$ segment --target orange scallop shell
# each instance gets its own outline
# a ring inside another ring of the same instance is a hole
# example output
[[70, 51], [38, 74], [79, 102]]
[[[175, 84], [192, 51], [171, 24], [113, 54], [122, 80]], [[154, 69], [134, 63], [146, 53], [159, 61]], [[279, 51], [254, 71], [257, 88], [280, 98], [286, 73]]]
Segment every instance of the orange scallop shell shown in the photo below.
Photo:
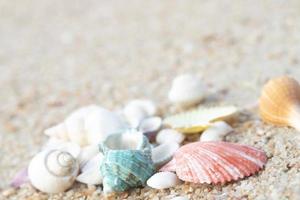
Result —
[[294, 79], [287, 76], [281, 76], [283, 77], [274, 78], [267, 82], [263, 88], [259, 103], [259, 109], [261, 118], [266, 122], [274, 124], [280, 126], [286, 126], [299, 127], [300, 107], [300, 86], [298, 82]]
[[232, 143], [217, 141], [219, 142], [196, 142], [185, 145], [178, 149], [172, 160], [160, 169], [160, 171], [175, 171], [179, 178], [184, 181], [196, 183], [204, 183], [213, 184], [229, 182], [233, 180], [237, 180], [251, 175], [262, 169], [267, 161], [266, 154], [262, 151], [249, 146]]

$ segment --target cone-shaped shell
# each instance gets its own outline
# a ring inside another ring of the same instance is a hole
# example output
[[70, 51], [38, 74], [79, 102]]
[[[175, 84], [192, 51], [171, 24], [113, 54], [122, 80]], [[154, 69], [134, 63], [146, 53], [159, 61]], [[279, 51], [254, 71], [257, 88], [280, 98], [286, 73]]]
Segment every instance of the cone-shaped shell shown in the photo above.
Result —
[[260, 114], [263, 120], [269, 123], [280, 126], [291, 126], [300, 131], [300, 86], [298, 82], [294, 79], [286, 76], [281, 77], [272, 79], [263, 87], [262, 93], [260, 99], [260, 104], [259, 106]]
[[260, 170], [265, 165], [267, 158], [264, 152], [255, 148], [249, 146], [225, 142], [195, 142], [183, 146], [177, 151], [173, 159], [163, 167], [159, 171], [171, 171], [175, 170], [179, 178], [184, 181], [196, 183], [206, 183], [211, 184], [224, 183], [251, 175]]
[[104, 155], [104, 159], [101, 165], [100, 169], [103, 176], [104, 177], [103, 181], [104, 193], [115, 192], [120, 192], [125, 191], [131, 188], [144, 185], [149, 177], [155, 172], [155, 168], [151, 158], [151, 148], [147, 138], [143, 134], [142, 132], [128, 132], [128, 133], [109, 135], [106, 140], [100, 144], [100, 150]]
[[164, 123], [164, 124], [169, 126], [179, 131], [180, 132], [187, 134], [191, 133], [197, 133], [202, 131], [208, 128], [211, 124], [213, 122], [227, 119], [237, 112], [237, 108], [234, 106], [217, 106], [215, 107], [205, 107], [190, 111], [178, 114], [165, 118]]

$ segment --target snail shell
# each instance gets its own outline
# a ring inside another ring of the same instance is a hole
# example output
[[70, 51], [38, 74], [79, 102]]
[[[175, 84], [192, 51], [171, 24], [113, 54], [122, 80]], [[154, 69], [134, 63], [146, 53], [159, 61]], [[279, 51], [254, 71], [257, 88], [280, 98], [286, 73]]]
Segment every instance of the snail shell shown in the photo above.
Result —
[[46, 150], [37, 154], [31, 161], [28, 168], [28, 176], [30, 181], [34, 187], [43, 192], [50, 193], [57, 193], [62, 192], [70, 188], [74, 182], [79, 170], [79, 166], [75, 158], [69, 153], [64, 151], [58, 150]]
[[263, 120], [269, 123], [280, 126], [290, 126], [300, 130], [300, 86], [298, 82], [294, 79], [286, 76], [282, 76], [277, 78], [271, 79], [263, 88], [259, 104], [260, 115]]
[[103, 189], [104, 193], [117, 192], [122, 192], [127, 190], [133, 188], [144, 185], [149, 177], [155, 172], [155, 168], [153, 162], [151, 158], [151, 148], [148, 139], [144, 136], [142, 132], [137, 131], [133, 130], [130, 130], [120, 134], [113, 134], [107, 137], [100, 145], [100, 151], [104, 153], [104, 158], [101, 164], [100, 170], [103, 177]]

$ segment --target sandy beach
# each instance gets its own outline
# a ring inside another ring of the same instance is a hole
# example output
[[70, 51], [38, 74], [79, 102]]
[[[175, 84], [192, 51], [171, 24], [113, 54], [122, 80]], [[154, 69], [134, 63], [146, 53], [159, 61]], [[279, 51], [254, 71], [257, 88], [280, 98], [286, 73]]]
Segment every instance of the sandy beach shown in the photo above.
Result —
[[216, 1], [133, 1], [70, 1], [0, 0], [0, 102], [0, 192], [0, 199], [103, 199], [102, 188], [77, 184], [65, 193], [50, 195], [39, 192], [27, 183], [19, 189], [10, 188], [9, 183], [15, 173], [26, 166], [47, 140], [44, 130], [61, 121], [73, 110], [85, 105], [98, 104], [111, 110], [119, 110], [129, 101], [136, 98], [145, 98], [153, 100], [161, 110], [163, 117], [175, 112], [167, 97], [173, 79], [178, 75], [184, 73], [191, 73], [201, 77], [207, 88], [206, 98], [203, 104], [234, 104], [242, 109], [233, 125], [235, 131], [226, 137], [226, 141], [251, 145], [264, 150], [268, 157], [268, 162], [264, 170], [248, 178], [221, 186], [183, 184], [174, 188], [159, 190], [144, 188], [134, 189], [117, 198], [122, 199], [170, 199], [176, 196], [185, 195], [192, 199], [253, 199], [296, 200], [300, 199], [300, 133], [292, 128], [272, 126], [261, 121], [255, 106], [264, 83], [270, 78], [285, 74], [300, 80], [300, 2], [296, 0], [254, 1]]

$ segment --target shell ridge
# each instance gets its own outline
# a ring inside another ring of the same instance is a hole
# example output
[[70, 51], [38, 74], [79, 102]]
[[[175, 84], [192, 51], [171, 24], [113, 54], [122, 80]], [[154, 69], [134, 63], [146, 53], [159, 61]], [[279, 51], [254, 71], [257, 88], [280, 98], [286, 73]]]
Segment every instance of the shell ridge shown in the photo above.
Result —
[[144, 173], [148, 174], [149, 163], [147, 162], [143, 162], [145, 161], [141, 160], [141, 165], [137, 165], [136, 162], [137, 161], [132, 161], [130, 157], [126, 159], [121, 157], [123, 157], [124, 157], [123, 153], [121, 156], [120, 155], [111, 157], [108, 161], [107, 159], [107, 163], [112, 164], [119, 165], [118, 162], [120, 162], [120, 157], [122, 158], [123, 162], [121, 163], [125, 165], [120, 167], [123, 167], [127, 165], [132, 166], [133, 166], [137, 169], [140, 169], [145, 172]]
[[209, 178], [210, 179], [205, 181], [209, 181], [206, 183], [210, 183], [215, 181], [213, 180], [216, 179], [216, 178], [214, 174], [214, 171], [212, 170], [208, 164], [209, 163], [204, 161], [207, 161], [205, 157], [205, 156], [202, 155], [201, 157], [197, 154], [191, 154], [191, 158], [192, 157], [198, 161], [200, 165], [206, 173], [207, 174], [209, 174], [209, 176], [205, 176]]
[[[184, 180], [188, 180], [187, 181], [193, 182], [194, 178], [194, 177], [198, 177], [200, 182], [208, 182], [209, 184], [210, 180], [209, 177], [207, 175], [206, 171], [202, 165], [200, 163], [198, 168], [199, 169], [201, 170], [203, 177], [198, 175], [198, 174], [192, 176], [193, 181], [189, 178], [188, 178], [188, 174], [193, 174], [194, 169], [198, 169], [197, 168], [187, 161], [190, 160], [192, 158], [191, 154], [184, 153], [182, 156], [181, 153], [179, 158], [179, 154], [177, 157], [176, 155], [176, 164], [178, 164], [178, 162], [180, 166], [179, 159], [180, 160], [181, 160], [183, 164], [183, 166], [187, 165], [186, 168], [187, 168], [186, 171], [180, 168], [180, 171], [177, 167], [176, 173], [178, 170], [178, 174], [183, 174], [181, 175], [187, 176], [185, 179], [181, 178]], [[198, 182], [197, 180], [196, 182]]]
[[[234, 153], [239, 156], [246, 159], [246, 160], [250, 161], [255, 164], [261, 167], [265, 166], [264, 165], [264, 164], [265, 163], [260, 160], [248, 155], [243, 151], [238, 151], [234, 148], [228, 148], [227, 146], [227, 150], [232, 152], [233, 153]], [[235, 146], [238, 147], [238, 145]]]
[[243, 158], [236, 155], [231, 152], [229, 152], [225, 149], [221, 149], [220, 156], [222, 156], [236, 168], [239, 172], [239, 177], [242, 178], [246, 175], [250, 175], [253, 170], [253, 167], [257, 168], [257, 166], [251, 165], [249, 165], [248, 161], [245, 159], [241, 159]]
[[[139, 160], [141, 165], [138, 165], [137, 162], [132, 160], [131, 157], [130, 153], [128, 151], [127, 155], [123, 153], [115, 156], [109, 157], [108, 158], [106, 163], [112, 166], [112, 165], [120, 167], [123, 170], [132, 174], [137, 177], [140, 177], [139, 180], [143, 182], [142, 178], [143, 179], [146, 175], [147, 177], [151, 176], [154, 171], [154, 166], [150, 171], [149, 168], [149, 163], [142, 159]], [[132, 171], [128, 169], [131, 168], [137, 169], [139, 170], [134, 170]], [[125, 166], [131, 166], [127, 168]], [[141, 177], [139, 176], [143, 175], [143, 177]], [[136, 156], [135, 159], [138, 159]], [[135, 154], [138, 155], [140, 154]]]
[[260, 167], [259, 165], [244, 157], [239, 154], [239, 151], [237, 151], [230, 147], [226, 148], [221, 147], [222, 153], [223, 154], [228, 157], [228, 156], [232, 157], [232, 155], [234, 156], [231, 162], [236, 167], [242, 172], [243, 176], [248, 176], [254, 173], [260, 169]]
[[208, 152], [207, 153], [205, 149], [201, 147], [204, 154], [206, 154], [206, 158], [209, 162], [213, 162], [215, 164], [219, 171], [219, 173], [223, 175], [223, 181], [220, 182], [225, 182], [225, 180], [230, 181], [231, 179], [231, 174], [229, 173], [228, 172], [224, 166], [223, 168], [223, 165], [218, 162], [218, 159], [217, 159], [212, 156], [210, 156]]
[[203, 148], [203, 152], [204, 151], [213, 159], [217, 162], [221, 162], [228, 174], [235, 179], [240, 178], [238, 177], [243, 176], [243, 171], [236, 166], [236, 163], [233, 163], [232, 160], [229, 160], [228, 156], [224, 155], [220, 154], [222, 153], [217, 153], [213, 151], [215, 149], [210, 149]]
[[[128, 170], [121, 165], [121, 166], [117, 164], [113, 163], [114, 164], [116, 164], [112, 166], [107, 164], [112, 164], [110, 163], [105, 163], [105, 165], [103, 165], [105, 171], [106, 177], [114, 177], [118, 178], [124, 182], [124, 184], [128, 185], [128, 188], [135, 185], [135, 177], [133, 177], [127, 181], [125, 181], [127, 177], [124, 175], [125, 173], [120, 173], [120, 168], [121, 170], [122, 168], [123, 172], [129, 172], [129, 170]], [[122, 185], [121, 183], [120, 185]]]

